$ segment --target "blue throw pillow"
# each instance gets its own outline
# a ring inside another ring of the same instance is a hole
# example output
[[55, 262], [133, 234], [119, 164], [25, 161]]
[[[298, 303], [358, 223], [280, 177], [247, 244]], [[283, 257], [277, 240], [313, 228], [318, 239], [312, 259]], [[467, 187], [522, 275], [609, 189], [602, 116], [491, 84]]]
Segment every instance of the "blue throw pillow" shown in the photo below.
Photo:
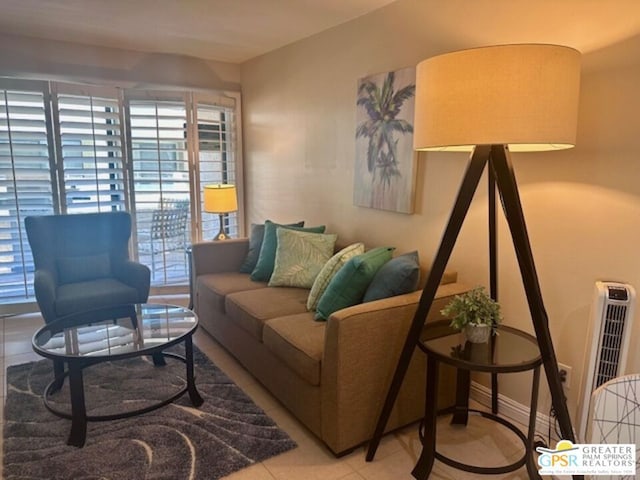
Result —
[[363, 302], [367, 302], [412, 292], [416, 290], [419, 282], [420, 270], [418, 252], [414, 251], [397, 257], [384, 264], [376, 274], [364, 295]]

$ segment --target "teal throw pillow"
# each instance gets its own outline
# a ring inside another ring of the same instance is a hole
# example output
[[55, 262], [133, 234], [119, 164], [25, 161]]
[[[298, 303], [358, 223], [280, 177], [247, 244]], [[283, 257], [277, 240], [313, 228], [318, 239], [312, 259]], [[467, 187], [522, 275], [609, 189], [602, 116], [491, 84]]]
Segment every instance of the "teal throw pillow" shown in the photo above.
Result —
[[392, 258], [393, 247], [378, 247], [350, 259], [337, 273], [330, 282], [317, 304], [315, 320], [326, 320], [335, 311], [360, 303], [370, 283], [379, 269]]
[[418, 252], [414, 251], [394, 258], [381, 267], [375, 276], [367, 289], [362, 302], [367, 302], [412, 292], [416, 290], [419, 281], [420, 271]]
[[356, 256], [364, 253], [365, 249], [363, 243], [355, 243], [344, 248], [331, 257], [324, 265], [314, 281], [309, 294], [307, 302], [307, 308], [310, 312], [316, 310], [317, 305], [320, 298], [329, 284], [331, 280], [348, 260]]
[[[265, 226], [264, 224], [251, 224], [251, 231], [249, 239], [249, 249], [245, 259], [239, 270], [240, 273], [252, 273], [252, 272], [256, 266], [259, 256], [263, 241]], [[288, 226], [303, 227], [304, 225], [304, 220], [293, 224], [288, 224]]]
[[296, 230], [317, 233], [324, 233], [326, 227], [322, 226], [305, 228], [299, 227], [292, 227], [275, 223], [268, 220], [265, 223], [265, 227], [262, 245], [258, 259], [255, 267], [251, 274], [251, 279], [255, 281], [261, 281], [265, 282], [269, 281], [274, 269], [277, 244], [277, 236], [276, 234], [277, 228], [288, 228]]
[[316, 277], [324, 265], [332, 257], [337, 236], [336, 234], [323, 234], [297, 231], [285, 228], [277, 228], [277, 245], [274, 269], [269, 282], [268, 286], [283, 286], [303, 288], [311, 288]]

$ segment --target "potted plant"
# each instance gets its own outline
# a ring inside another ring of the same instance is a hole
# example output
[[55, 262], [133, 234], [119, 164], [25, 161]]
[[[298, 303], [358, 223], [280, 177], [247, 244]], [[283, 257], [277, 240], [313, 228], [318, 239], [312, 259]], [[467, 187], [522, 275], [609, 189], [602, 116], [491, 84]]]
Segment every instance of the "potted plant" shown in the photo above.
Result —
[[463, 331], [467, 340], [473, 343], [483, 343], [487, 341], [491, 333], [495, 334], [495, 329], [501, 320], [500, 305], [489, 296], [483, 287], [477, 287], [463, 294], [455, 296], [441, 312], [445, 316], [451, 318], [450, 326], [458, 330]]

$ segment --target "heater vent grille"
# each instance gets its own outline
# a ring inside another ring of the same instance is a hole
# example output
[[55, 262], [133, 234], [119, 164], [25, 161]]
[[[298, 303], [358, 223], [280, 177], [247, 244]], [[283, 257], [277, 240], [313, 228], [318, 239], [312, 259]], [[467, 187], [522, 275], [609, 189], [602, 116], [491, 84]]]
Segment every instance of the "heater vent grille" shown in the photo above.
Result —
[[586, 439], [587, 420], [593, 391], [606, 382], [625, 373], [627, 354], [629, 343], [635, 303], [635, 291], [631, 285], [611, 282], [596, 282], [594, 299], [591, 311], [591, 324], [589, 325], [588, 344], [585, 354], [585, 371], [583, 377], [580, 431], [581, 439]]
[[606, 309], [606, 313], [602, 327], [601, 347], [595, 373], [593, 390], [613, 378], [619, 375], [618, 369], [620, 360], [620, 355], [625, 329], [625, 324], [627, 309], [626, 305], [617, 305], [609, 304]]

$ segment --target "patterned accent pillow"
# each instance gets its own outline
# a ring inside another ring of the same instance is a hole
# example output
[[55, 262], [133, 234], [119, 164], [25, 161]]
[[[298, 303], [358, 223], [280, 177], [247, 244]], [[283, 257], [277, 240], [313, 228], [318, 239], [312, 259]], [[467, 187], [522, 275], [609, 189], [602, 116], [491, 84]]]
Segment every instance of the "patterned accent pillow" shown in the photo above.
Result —
[[[263, 241], [265, 226], [264, 224], [251, 224], [251, 231], [249, 239], [249, 249], [246, 257], [238, 272], [251, 274], [256, 266], [259, 256]], [[304, 227], [304, 220], [296, 223], [286, 225], [286, 226], [299, 227]]]
[[357, 255], [363, 254], [365, 249], [363, 243], [355, 243], [342, 249], [327, 261], [316, 278], [312, 286], [307, 302], [307, 308], [310, 312], [316, 310], [317, 305], [320, 298], [326, 289], [333, 277], [349, 259]]
[[290, 227], [286, 225], [282, 225], [266, 220], [262, 244], [256, 265], [250, 277], [254, 281], [259, 281], [268, 282], [273, 272], [275, 264], [275, 258], [277, 247], [277, 237], [276, 233], [278, 228], [284, 228], [315, 233], [324, 233], [325, 229], [324, 225], [313, 227]]
[[284, 286], [304, 288], [311, 288], [317, 275], [333, 253], [337, 235], [305, 232], [282, 228], [276, 229], [277, 241], [274, 269], [268, 284], [270, 286]]

